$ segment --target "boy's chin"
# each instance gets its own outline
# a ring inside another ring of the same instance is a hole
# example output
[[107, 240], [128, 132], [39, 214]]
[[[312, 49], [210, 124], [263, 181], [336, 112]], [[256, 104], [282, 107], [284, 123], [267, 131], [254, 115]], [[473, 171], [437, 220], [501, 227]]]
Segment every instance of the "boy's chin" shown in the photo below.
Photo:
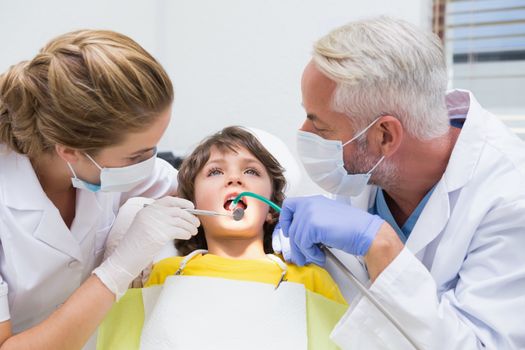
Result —
[[258, 232], [262, 230], [263, 223], [259, 222], [255, 222], [251, 220], [245, 220], [235, 221], [231, 219], [225, 218], [220, 218], [222, 219], [212, 223], [203, 224], [204, 231], [208, 234], [209, 232], [215, 236], [253, 236], [253, 234]]

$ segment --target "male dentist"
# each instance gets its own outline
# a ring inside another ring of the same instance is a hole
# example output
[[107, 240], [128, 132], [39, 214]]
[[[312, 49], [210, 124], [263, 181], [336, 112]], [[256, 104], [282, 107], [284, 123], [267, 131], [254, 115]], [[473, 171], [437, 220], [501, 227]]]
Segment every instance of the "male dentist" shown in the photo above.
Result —
[[[310, 177], [323, 189], [338, 196], [336, 201], [322, 196], [290, 198], [284, 202], [280, 220], [284, 234], [290, 238], [292, 261], [300, 265], [308, 263], [325, 264], [325, 258], [319, 243], [361, 258], [371, 282], [369, 291], [394, 315], [420, 349], [524, 349], [525, 343], [525, 144], [494, 116], [482, 108], [470, 92], [457, 90], [446, 93], [447, 75], [441, 44], [437, 37], [401, 20], [381, 17], [351, 23], [335, 30], [316, 42], [312, 60], [305, 68], [302, 79], [302, 98], [307, 117], [297, 136], [299, 155]], [[361, 298], [352, 305], [332, 333], [332, 339], [343, 349], [410, 349], [411, 345], [366, 298]]]

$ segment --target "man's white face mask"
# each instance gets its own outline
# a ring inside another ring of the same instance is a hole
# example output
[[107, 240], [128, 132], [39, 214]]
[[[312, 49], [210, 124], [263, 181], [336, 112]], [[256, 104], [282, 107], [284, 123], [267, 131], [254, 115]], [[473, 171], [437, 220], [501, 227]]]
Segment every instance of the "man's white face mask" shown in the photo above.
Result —
[[313, 181], [327, 192], [338, 195], [355, 196], [359, 195], [367, 185], [372, 173], [385, 158], [383, 155], [378, 161], [367, 173], [353, 174], [349, 174], [344, 166], [343, 151], [344, 147], [364, 134], [379, 118], [377, 118], [364, 129], [358, 133], [348, 141], [344, 143], [338, 140], [327, 140], [315, 134], [299, 130], [297, 136], [297, 148], [300, 159], [310, 177]]

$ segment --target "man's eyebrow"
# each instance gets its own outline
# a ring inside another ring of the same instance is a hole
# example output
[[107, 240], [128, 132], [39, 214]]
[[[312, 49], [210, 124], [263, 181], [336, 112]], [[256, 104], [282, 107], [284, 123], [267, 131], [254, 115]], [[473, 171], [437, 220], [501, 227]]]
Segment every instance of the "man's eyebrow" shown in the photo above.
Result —
[[312, 114], [307, 114], [306, 118], [307, 116], [307, 120], [308, 119], [313, 122], [318, 121], [319, 121], [319, 119], [316, 115]]
[[307, 119], [311, 121], [314, 125], [315, 127], [319, 129], [319, 127], [325, 128], [329, 128], [329, 126], [326, 122], [322, 121], [319, 117], [314, 114], [307, 114]]

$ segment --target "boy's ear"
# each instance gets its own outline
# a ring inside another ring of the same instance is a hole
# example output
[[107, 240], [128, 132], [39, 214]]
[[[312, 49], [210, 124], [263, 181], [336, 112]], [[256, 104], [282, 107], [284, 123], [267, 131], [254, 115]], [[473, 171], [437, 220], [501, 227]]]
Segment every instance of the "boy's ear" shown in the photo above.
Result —
[[267, 216], [265, 221], [268, 223], [272, 223], [274, 219], [273, 214], [270, 212], [268, 212]]

